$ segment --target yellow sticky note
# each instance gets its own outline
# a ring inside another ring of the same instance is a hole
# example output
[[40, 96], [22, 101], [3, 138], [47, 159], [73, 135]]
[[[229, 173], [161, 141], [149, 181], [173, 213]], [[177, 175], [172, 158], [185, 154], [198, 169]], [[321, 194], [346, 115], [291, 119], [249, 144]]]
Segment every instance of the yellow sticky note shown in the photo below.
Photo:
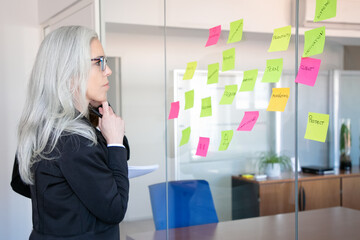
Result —
[[211, 97], [206, 97], [208, 98], [203, 98], [202, 101], [200, 117], [205, 117], [212, 116], [212, 110], [211, 101]]
[[316, 6], [315, 13], [314, 22], [316, 22], [332, 18], [336, 16], [337, 4], [337, 0], [316, 0]]
[[288, 48], [291, 36], [291, 27], [290, 25], [285, 27], [274, 29], [274, 31], [271, 44], [268, 50], [268, 52], [282, 51], [286, 51]]
[[222, 69], [223, 73], [225, 71], [231, 70], [235, 68], [235, 48], [233, 48], [223, 51], [223, 58]]
[[283, 59], [281, 58], [279, 59], [271, 59], [267, 60], [266, 70], [265, 71], [262, 80], [262, 82], [278, 82], [280, 79], [282, 73], [283, 67]]
[[215, 63], [213, 64], [209, 64], [208, 67], [207, 84], [209, 84], [218, 83], [219, 69], [219, 63]]
[[190, 140], [191, 127], [189, 127], [183, 130], [182, 131], [182, 137], [180, 142], [180, 146], [185, 145], [187, 142], [188, 144], [189, 138]]
[[221, 134], [221, 140], [220, 145], [218, 151], [223, 151], [227, 150], [228, 147], [232, 139], [233, 135], [233, 130], [229, 130], [225, 131], [222, 131]]
[[289, 98], [290, 92], [290, 88], [273, 88], [272, 91], [271, 98], [268, 106], [267, 111], [278, 111], [283, 112], [285, 109], [287, 102]]
[[197, 62], [195, 61], [193, 62], [191, 62], [187, 63], [187, 66], [186, 71], [183, 77], [183, 80], [188, 80], [192, 79], [195, 72], [197, 66]]
[[325, 142], [327, 134], [329, 123], [329, 116], [328, 114], [324, 114], [309, 112], [308, 114], [308, 118], [306, 132], [304, 138], [312, 140], [321, 142]]
[[240, 41], [242, 39], [243, 27], [243, 19], [241, 19], [230, 23], [230, 29], [227, 43], [232, 43]]
[[325, 43], [325, 27], [318, 27], [320, 28], [313, 29], [305, 32], [304, 37], [304, 49], [302, 58], [303, 57], [309, 57], [314, 55], [321, 54], [323, 51]]
[[185, 110], [188, 109], [192, 108], [194, 104], [194, 90], [190, 90], [190, 91], [185, 92]]
[[232, 104], [233, 101], [235, 97], [237, 90], [237, 86], [236, 84], [234, 85], [226, 85], [225, 88], [224, 92], [219, 104], [222, 105], [227, 105]]

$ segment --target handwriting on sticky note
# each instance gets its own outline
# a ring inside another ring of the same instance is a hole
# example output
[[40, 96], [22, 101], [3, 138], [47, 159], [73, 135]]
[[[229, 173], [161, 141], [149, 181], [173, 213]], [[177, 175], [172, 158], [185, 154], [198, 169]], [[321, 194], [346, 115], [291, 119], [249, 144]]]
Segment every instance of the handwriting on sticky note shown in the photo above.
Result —
[[235, 67], [235, 48], [233, 48], [223, 51], [223, 56], [222, 71], [225, 72], [223, 71], [233, 70]]
[[209, 64], [208, 67], [207, 84], [209, 84], [218, 83], [219, 71], [219, 63], [215, 63], [213, 64]]
[[316, 4], [315, 13], [314, 22], [316, 22], [332, 18], [336, 16], [337, 4], [337, 0], [316, 0]]
[[188, 109], [192, 108], [194, 105], [194, 90], [190, 90], [190, 91], [185, 92], [185, 110]]
[[224, 92], [219, 104], [221, 105], [225, 105], [232, 104], [233, 101], [235, 97], [237, 90], [237, 85], [226, 85], [225, 88]]
[[191, 127], [189, 127], [183, 130], [182, 131], [182, 137], [180, 142], [180, 146], [182, 146], [189, 142], [191, 131]]
[[304, 138], [312, 140], [321, 142], [325, 142], [327, 134], [329, 123], [329, 115], [327, 114], [323, 114], [319, 113], [309, 112], [308, 114], [308, 118], [306, 132]]
[[243, 19], [241, 19], [230, 23], [230, 29], [227, 43], [232, 43], [240, 41], [242, 39], [243, 29]]
[[247, 111], [244, 116], [238, 128], [237, 127], [237, 131], [251, 131], [253, 128], [259, 116], [259, 111]]
[[268, 50], [268, 52], [282, 51], [286, 51], [288, 48], [291, 36], [291, 27], [290, 25], [285, 27], [275, 29], [273, 35], [271, 44]]
[[287, 102], [289, 98], [290, 92], [290, 88], [273, 88], [272, 91], [271, 98], [268, 106], [267, 111], [278, 111], [283, 112], [285, 109]]
[[295, 82], [311, 86], [314, 86], [315, 83], [317, 78], [321, 62], [321, 59], [307, 58], [301, 58], [301, 61], [297, 76], [295, 80]]
[[202, 101], [200, 117], [205, 117], [212, 116], [212, 110], [211, 101], [211, 97], [206, 97], [208, 98], [203, 98]]
[[249, 91], [253, 91], [254, 89], [255, 84], [257, 79], [258, 73], [258, 69], [253, 69], [255, 70], [249, 70], [244, 72], [244, 75], [242, 83], [239, 91], [242, 92]]
[[213, 45], [215, 45], [217, 43], [221, 33], [221, 25], [219, 25], [215, 27], [209, 29], [209, 37], [207, 42], [205, 46], [206, 47]]
[[171, 105], [170, 111], [168, 119], [171, 119], [178, 118], [179, 111], [180, 107], [180, 105], [179, 101], [175, 102], [172, 102]]
[[321, 54], [323, 51], [325, 43], [325, 27], [318, 27], [320, 28], [313, 29], [305, 32], [305, 38], [304, 36], [305, 41], [304, 46], [303, 57], [309, 57], [314, 55]]
[[206, 157], [207, 155], [209, 145], [210, 141], [210, 138], [203, 137], [199, 137], [198, 147], [197, 148], [196, 155], [199, 156]]
[[188, 80], [192, 79], [195, 72], [197, 66], [197, 62], [195, 61], [193, 62], [191, 62], [187, 63], [187, 67], [185, 73], [183, 77], [183, 80]]
[[218, 151], [223, 151], [227, 150], [230, 143], [232, 139], [233, 135], [233, 130], [226, 130], [221, 132], [221, 140], [220, 145]]
[[281, 58], [277, 59], [271, 59], [267, 60], [266, 69], [263, 76], [262, 81], [263, 82], [278, 82], [280, 79], [282, 73], [283, 67], [283, 59]]

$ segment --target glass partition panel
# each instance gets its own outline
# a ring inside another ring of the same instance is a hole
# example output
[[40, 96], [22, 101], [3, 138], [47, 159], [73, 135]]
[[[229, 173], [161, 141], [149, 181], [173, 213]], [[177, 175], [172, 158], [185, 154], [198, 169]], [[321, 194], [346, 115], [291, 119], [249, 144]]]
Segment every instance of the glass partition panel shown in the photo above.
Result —
[[[353, 62], [360, 62], [360, 54], [352, 45], [360, 45], [359, 22], [351, 10], [345, 17], [343, 9], [351, 9], [351, 4], [341, 1], [337, 3], [337, 17], [313, 22], [317, 2], [321, 12], [333, 1], [303, 1], [285, 0], [273, 1], [218, 0], [210, 1], [200, 0], [194, 1], [138, 0], [134, 1], [101, 0], [101, 16], [104, 45], [113, 71], [108, 101], [126, 121], [126, 134], [131, 144], [131, 158], [128, 164], [147, 173], [130, 179], [130, 196], [127, 214], [120, 225], [121, 239], [311, 239], [315, 236], [331, 239], [344, 235], [346, 239], [357, 239], [347, 234], [355, 223], [345, 218], [359, 219], [360, 185], [359, 160], [360, 144], [359, 134], [360, 120], [357, 108], [360, 99], [357, 93], [360, 74]], [[315, 46], [325, 34], [326, 38], [323, 51], [312, 54], [308, 52], [308, 57], [322, 60], [313, 86], [303, 83], [311, 80], [307, 74], [299, 83], [295, 83], [298, 71], [314, 71], [316, 64], [302, 62], [303, 53]], [[326, 30], [312, 40], [305, 37], [309, 31], [324, 26]]]
[[[300, 36], [299, 53], [305, 53], [310, 43], [314, 46], [320, 42], [306, 38], [306, 34], [324, 27], [324, 34], [316, 39], [326, 38], [323, 50], [309, 55], [310, 58], [319, 59], [320, 63], [320, 71], [313, 86], [299, 84], [298, 104], [298, 145], [299, 161], [303, 172], [299, 174], [299, 212], [298, 239], [358, 239], [359, 235], [356, 230], [358, 226], [360, 205], [359, 144], [359, 115], [358, 106], [360, 98], [356, 90], [359, 86], [360, 75], [358, 71], [348, 71], [343, 69], [359, 70], [359, 67], [355, 68], [352, 64], [360, 58], [359, 52], [355, 46], [359, 44], [359, 40], [358, 25], [349, 19], [358, 19], [356, 11], [344, 11], [356, 7], [356, 2], [338, 1], [305, 1], [307, 5], [300, 5], [299, 12], [307, 14], [304, 18], [300, 30], [305, 36]], [[309, 65], [301, 64], [299, 69], [307, 67], [316, 68], [316, 64]], [[327, 16], [317, 21], [316, 20], [319, 16]], [[344, 47], [349, 51], [343, 51]], [[312, 228], [308, 224], [312, 222]]]
[[[267, 222], [272, 222], [276, 218], [287, 219], [288, 223], [286, 234], [290, 239], [295, 237], [295, 183], [291, 159], [295, 157], [295, 45], [294, 28], [291, 28], [293, 6], [290, 1], [277, 1], [277, 11], [268, 11], [272, 3], [264, 1], [166, 1], [166, 65], [167, 87], [167, 115], [176, 112], [175, 118], [167, 120], [168, 132], [168, 215], [169, 239], [177, 239], [183, 233], [180, 227], [187, 227], [188, 231], [185, 239], [195, 239], [195, 234], [203, 228], [214, 226], [209, 231], [221, 239], [235, 239], [230, 232], [221, 232], [222, 227], [233, 226], [235, 234], [247, 239], [252, 237], [256, 239], [282, 230], [283, 226], [275, 224], [272, 229], [258, 227]], [[273, 49], [272, 39], [284, 38], [288, 40]], [[277, 165], [277, 161], [281, 163], [278, 173], [265, 170]], [[284, 32], [273, 37], [274, 30], [280, 28]], [[257, 227], [248, 227], [255, 221], [259, 221]], [[242, 36], [237, 38], [237, 32], [242, 32]]]

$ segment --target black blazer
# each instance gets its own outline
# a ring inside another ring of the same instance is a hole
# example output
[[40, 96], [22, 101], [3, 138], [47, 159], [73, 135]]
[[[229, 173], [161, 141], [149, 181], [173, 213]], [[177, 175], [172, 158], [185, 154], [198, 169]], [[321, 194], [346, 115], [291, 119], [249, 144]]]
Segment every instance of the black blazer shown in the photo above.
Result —
[[91, 142], [87, 139], [78, 135], [71, 134], [60, 138], [54, 150], [49, 156], [55, 158], [54, 160], [41, 160], [33, 165], [35, 184], [30, 186], [23, 183], [20, 177], [17, 159], [15, 160], [11, 185], [14, 191], [26, 197], [31, 197], [33, 214], [33, 230], [29, 239], [55, 240], [59, 239], [78, 240], [106, 240], [119, 239], [119, 224], [124, 217], [127, 208], [129, 187], [127, 159], [129, 158], [129, 146], [125, 137], [124, 142], [126, 148], [118, 147], [107, 147], [106, 141], [98, 130], [96, 130], [98, 141], [97, 145], [90, 146]]

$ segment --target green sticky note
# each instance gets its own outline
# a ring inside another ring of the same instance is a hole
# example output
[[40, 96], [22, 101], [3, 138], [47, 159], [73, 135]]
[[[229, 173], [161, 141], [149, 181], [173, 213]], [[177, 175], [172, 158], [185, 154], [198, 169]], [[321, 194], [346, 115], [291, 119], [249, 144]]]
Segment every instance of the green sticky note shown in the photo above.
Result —
[[268, 50], [268, 52], [282, 51], [286, 51], [288, 48], [291, 36], [291, 27], [290, 25], [285, 27], [274, 29], [274, 31], [271, 44]]
[[258, 69], [253, 69], [255, 70], [249, 70], [244, 72], [244, 76], [243, 79], [239, 92], [252, 91], [253, 91], [257, 79], [258, 73]]
[[309, 112], [308, 114], [308, 118], [306, 132], [304, 138], [312, 140], [321, 142], [325, 142], [327, 134], [329, 123], [329, 116], [328, 114], [324, 114]]
[[209, 84], [218, 83], [219, 69], [219, 63], [215, 63], [213, 64], [209, 64], [208, 67], [207, 84]]
[[221, 134], [221, 140], [220, 145], [218, 150], [221, 151], [223, 151], [227, 150], [228, 147], [232, 139], [233, 135], [233, 130], [229, 130], [227, 131], [222, 131]]
[[183, 130], [182, 131], [182, 137], [180, 142], [180, 146], [182, 146], [187, 143], [188, 143], [189, 139], [190, 139], [191, 127], [189, 127]]
[[283, 65], [283, 59], [281, 58], [279, 59], [273, 59], [267, 60], [266, 70], [265, 71], [262, 80], [262, 82], [278, 82], [280, 79], [282, 73]]
[[185, 110], [188, 109], [192, 108], [194, 105], [194, 90], [190, 90], [190, 91], [185, 92]]
[[222, 69], [223, 73], [225, 71], [231, 70], [235, 68], [235, 48], [233, 48], [223, 51], [223, 58]]
[[226, 85], [225, 88], [224, 92], [219, 104], [221, 105], [225, 105], [232, 104], [233, 101], [235, 97], [237, 90], [237, 85]]
[[305, 32], [304, 39], [305, 39], [303, 55], [302, 57], [309, 57], [314, 55], [321, 54], [323, 51], [325, 43], [325, 27], [321, 27], [319, 28], [313, 29]]
[[314, 22], [316, 22], [332, 18], [336, 16], [337, 4], [337, 0], [316, 0], [316, 6], [315, 13]]
[[232, 43], [240, 41], [242, 39], [243, 27], [243, 19], [241, 19], [230, 23], [230, 30], [227, 43]]
[[206, 97], [208, 98], [203, 98], [202, 101], [200, 117], [205, 117], [212, 116], [211, 98], [212, 97]]
[[191, 62], [187, 63], [187, 66], [186, 71], [183, 77], [183, 80], [188, 80], [192, 79], [195, 72], [197, 66], [197, 62], [195, 61], [193, 62]]

